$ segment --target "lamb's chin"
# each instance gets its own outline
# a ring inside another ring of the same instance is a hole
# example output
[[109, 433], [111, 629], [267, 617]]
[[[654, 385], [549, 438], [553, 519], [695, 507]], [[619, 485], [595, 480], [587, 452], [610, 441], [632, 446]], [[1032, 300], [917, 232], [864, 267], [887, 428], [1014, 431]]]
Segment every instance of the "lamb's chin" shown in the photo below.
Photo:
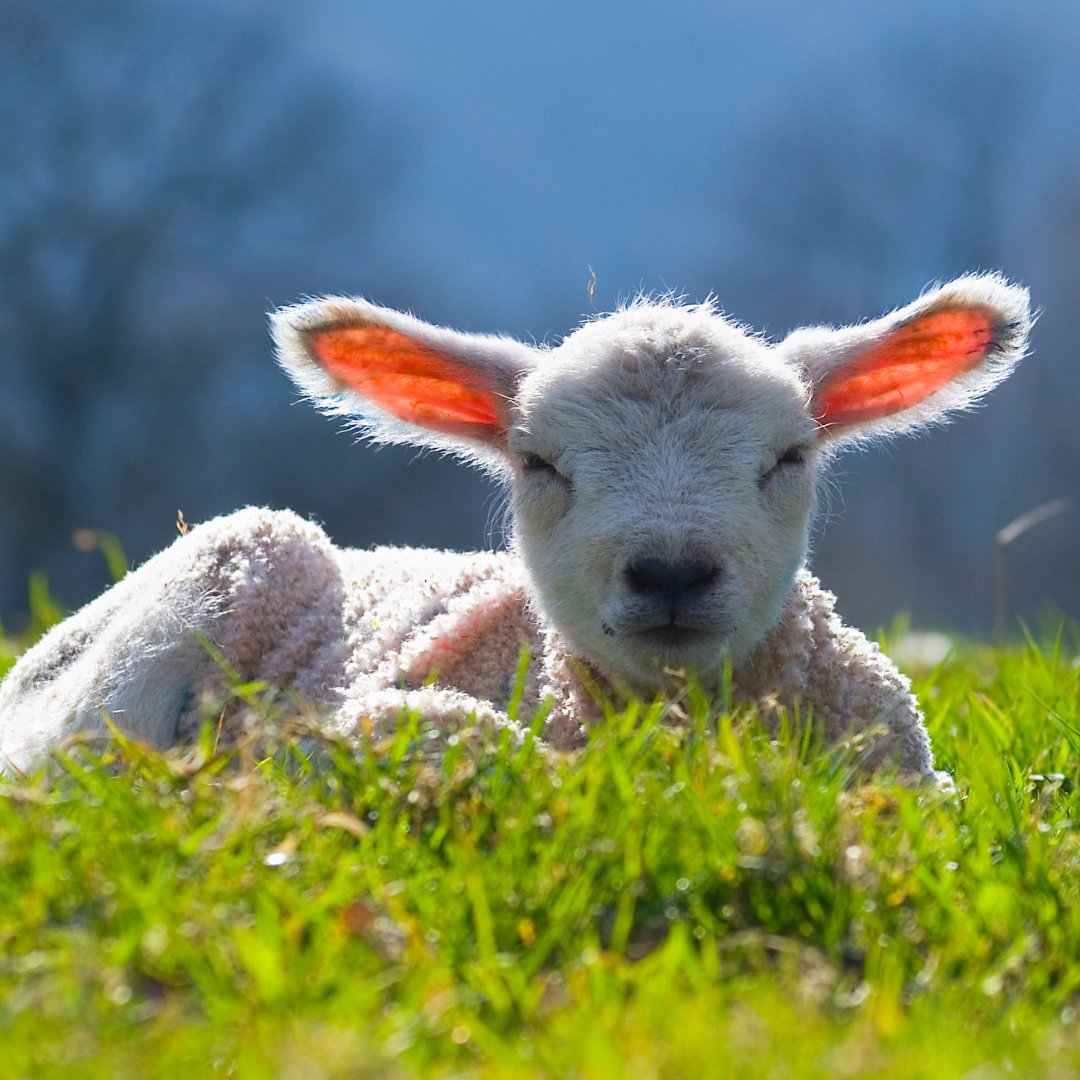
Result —
[[657, 693], [677, 691], [684, 686], [687, 675], [694, 673], [702, 686], [712, 688], [717, 682], [728, 647], [729, 635], [712, 631], [673, 626], [664, 626], [629, 633], [619, 639], [619, 661], [617, 665], [598, 665], [610, 673], [616, 681], [624, 683], [640, 695], [648, 697]]

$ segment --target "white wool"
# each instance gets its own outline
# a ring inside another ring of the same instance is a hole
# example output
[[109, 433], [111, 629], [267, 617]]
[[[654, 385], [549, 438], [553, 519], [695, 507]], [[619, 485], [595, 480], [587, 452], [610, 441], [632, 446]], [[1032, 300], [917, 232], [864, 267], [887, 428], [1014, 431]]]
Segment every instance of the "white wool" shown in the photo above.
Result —
[[[163, 748], [196, 735], [207, 698], [225, 684], [227, 676], [193, 631], [207, 636], [241, 680], [292, 688], [325, 711], [327, 726], [343, 733], [389, 734], [410, 709], [446, 732], [478, 722], [522, 734], [541, 704], [551, 707], [543, 735], [558, 749], [580, 747], [597, 712], [591, 692], [612, 693], [613, 687], [581, 664], [529, 610], [521, 562], [508, 552], [459, 553], [403, 548], [346, 551], [333, 546], [319, 527], [288, 511], [248, 509], [200, 525], [50, 633], [25, 656], [0, 688], [4, 759], [9, 767], [26, 771], [43, 750], [74, 730], [105, 730], [102, 710], [134, 736]], [[832, 599], [805, 570], [798, 577], [778, 624], [733, 675], [734, 700], [756, 702], [770, 715], [779, 705], [813, 715], [829, 740], [880, 723], [889, 735], [875, 744], [876, 760], [895, 762], [904, 772], [925, 775], [932, 767], [929, 745], [906, 679], [857, 631], [842, 626], [832, 610]], [[155, 619], [117, 618], [118, 614], [177, 612], [169, 633], [185, 646], [164, 651]], [[533, 658], [515, 717], [507, 712], [522, 646]], [[148, 726], [146, 703], [156, 697], [171, 704]]]
[[[595, 714], [594, 693], [678, 693], [681, 672], [694, 671], [705, 691], [717, 692], [730, 662], [736, 699], [812, 715], [828, 739], [881, 728], [864, 760], [922, 777], [933, 773], [928, 739], [907, 682], [880, 651], [833, 614], [833, 599], [805, 570], [809, 526], [821, 467], [838, 446], [926, 426], [975, 402], [1022, 357], [1030, 324], [1027, 293], [995, 275], [968, 275], [875, 322], [840, 329], [810, 328], [774, 346], [723, 317], [713, 305], [644, 300], [587, 323], [552, 350], [436, 327], [361, 300], [330, 297], [283, 310], [272, 317], [279, 359], [303, 391], [330, 413], [348, 414], [369, 437], [449, 450], [498, 473], [509, 486], [513, 530], [511, 552], [462, 554], [395, 548], [356, 551], [336, 549], [318, 528], [290, 513], [251, 509], [205, 523], [54, 630], [15, 666], [0, 689], [0, 769], [23, 769], [72, 730], [105, 728], [105, 713], [124, 731], [161, 747], [190, 738], [223, 674], [203, 644], [210, 641], [241, 678], [290, 689], [319, 707], [336, 730], [389, 731], [412, 708], [441, 730], [474, 721], [514, 729], [547, 702], [547, 738], [558, 747], [578, 745]], [[534, 658], [516, 716], [508, 709], [522, 643]]]

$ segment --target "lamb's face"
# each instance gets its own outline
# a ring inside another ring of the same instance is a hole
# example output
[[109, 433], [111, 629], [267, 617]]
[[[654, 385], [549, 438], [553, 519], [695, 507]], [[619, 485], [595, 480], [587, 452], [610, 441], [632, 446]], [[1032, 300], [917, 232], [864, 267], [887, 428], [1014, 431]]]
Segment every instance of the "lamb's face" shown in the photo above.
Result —
[[816, 426], [808, 411], [808, 393], [797, 371], [776, 358], [770, 349], [704, 310], [641, 305], [585, 326], [549, 355], [521, 386], [508, 444], [516, 467], [512, 482], [515, 543], [528, 569], [540, 613], [600, 670], [650, 694], [664, 685], [669, 671], [694, 669], [707, 684], [715, 679], [727, 655], [736, 663], [749, 653], [775, 623], [805, 552], [816, 477]]
[[555, 351], [542, 351], [504, 337], [463, 334], [358, 299], [330, 298], [283, 310], [273, 317], [280, 359], [301, 388], [330, 412], [354, 417], [362, 431], [376, 440], [412, 443], [457, 453], [511, 475], [515, 542], [532, 580], [534, 600], [542, 615], [603, 672], [649, 693], [665, 685], [667, 670], [692, 669], [712, 683], [726, 656], [736, 663], [751, 653], [777, 619], [805, 550], [819, 455], [860, 439], [916, 430], [972, 403], [1009, 373], [1025, 348], [1030, 316], [1027, 293], [994, 275], [969, 275], [925, 294], [911, 305], [871, 322], [839, 329], [803, 328], [771, 348], [725, 321], [709, 306], [641, 303], [583, 327]]

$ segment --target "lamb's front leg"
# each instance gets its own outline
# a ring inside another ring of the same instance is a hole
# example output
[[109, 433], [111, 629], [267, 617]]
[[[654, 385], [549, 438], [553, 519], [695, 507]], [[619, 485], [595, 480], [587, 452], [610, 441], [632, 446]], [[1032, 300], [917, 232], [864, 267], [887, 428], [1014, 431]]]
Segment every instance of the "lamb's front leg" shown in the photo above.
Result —
[[325, 637], [322, 626], [341, 584], [329, 543], [320, 529], [290, 513], [251, 509], [209, 522], [193, 530], [50, 632], [15, 665], [0, 687], [0, 772], [27, 771], [44, 752], [75, 732], [105, 730], [104, 713], [126, 734], [157, 747], [171, 746], [184, 729], [197, 727], [204, 692], [221, 671], [205, 646], [206, 639], [220, 647], [245, 678], [262, 677], [267, 661], [287, 682], [290, 666], [310, 658]]

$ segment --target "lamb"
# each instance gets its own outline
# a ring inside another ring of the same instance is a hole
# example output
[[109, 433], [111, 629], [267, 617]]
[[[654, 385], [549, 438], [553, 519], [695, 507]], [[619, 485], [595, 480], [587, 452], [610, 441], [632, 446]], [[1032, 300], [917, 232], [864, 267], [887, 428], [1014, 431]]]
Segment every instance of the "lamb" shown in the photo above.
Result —
[[[0, 770], [23, 773], [73, 731], [105, 729], [105, 716], [131, 737], [164, 748], [194, 737], [207, 700], [224, 681], [221, 658], [242, 678], [293, 689], [339, 733], [391, 731], [411, 709], [443, 733], [476, 723], [516, 732], [542, 707], [549, 709], [543, 735], [556, 748], [582, 744], [602, 696], [676, 694], [691, 671], [708, 693], [718, 693], [728, 671], [734, 701], [757, 703], [768, 716], [796, 708], [834, 741], [851, 732], [875, 733], [865, 764], [928, 780], [935, 776], [927, 733], [907, 679], [860, 632], [839, 622], [831, 596], [806, 569], [809, 525], [823, 468], [841, 448], [926, 427], [970, 406], [1007, 375], [1024, 353], [1031, 320], [1027, 292], [992, 274], [964, 276], [879, 320], [841, 329], [803, 328], [774, 345], [726, 319], [714, 305], [642, 298], [586, 323], [553, 348], [441, 328], [359, 299], [317, 299], [272, 315], [279, 360], [304, 393], [330, 414], [349, 417], [366, 437], [451, 452], [500, 476], [508, 486], [513, 525], [509, 551], [465, 554], [401, 548], [339, 550], [317, 526], [290, 513], [249, 508], [198, 526], [53, 630], [20, 660], [0, 687]], [[533, 659], [519, 701], [511, 700], [522, 645]]]

